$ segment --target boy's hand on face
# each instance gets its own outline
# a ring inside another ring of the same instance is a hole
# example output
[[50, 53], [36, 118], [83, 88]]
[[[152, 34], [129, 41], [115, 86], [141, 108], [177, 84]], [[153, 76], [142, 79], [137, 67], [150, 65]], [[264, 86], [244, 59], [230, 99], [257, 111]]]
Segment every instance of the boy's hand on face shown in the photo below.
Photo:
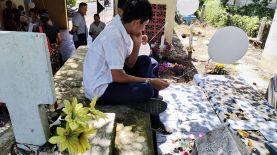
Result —
[[140, 32], [139, 34], [135, 34], [131, 35], [131, 37], [134, 43], [134, 47], [140, 47], [140, 46], [142, 42], [142, 35]]

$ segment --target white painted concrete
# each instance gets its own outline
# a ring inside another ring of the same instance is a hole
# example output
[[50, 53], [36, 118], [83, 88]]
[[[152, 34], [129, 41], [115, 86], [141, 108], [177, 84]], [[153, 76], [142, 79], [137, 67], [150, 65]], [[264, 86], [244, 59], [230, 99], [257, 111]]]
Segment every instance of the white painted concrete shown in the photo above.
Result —
[[267, 39], [263, 54], [261, 55], [263, 56], [262, 63], [264, 67], [265, 67], [269, 70], [274, 73], [277, 73], [277, 39], [277, 9], [276, 9], [273, 21], [272, 22], [271, 28]]
[[4, 31], [0, 33], [0, 101], [6, 103], [7, 105], [11, 120], [16, 141], [18, 143], [37, 145], [42, 145], [49, 139], [49, 127], [45, 110], [43, 104], [52, 104], [55, 100], [54, 88], [52, 75], [45, 35], [37, 33], [15, 32], [10, 32]]

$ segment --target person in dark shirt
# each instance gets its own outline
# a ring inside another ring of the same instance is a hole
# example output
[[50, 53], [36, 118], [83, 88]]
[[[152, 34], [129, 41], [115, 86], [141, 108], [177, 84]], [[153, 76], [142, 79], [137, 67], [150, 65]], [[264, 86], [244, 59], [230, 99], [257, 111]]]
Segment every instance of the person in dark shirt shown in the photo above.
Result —
[[18, 11], [20, 16], [19, 19], [19, 23], [18, 30], [21, 31], [27, 31], [28, 29], [28, 16], [26, 15], [24, 7], [21, 5], [18, 6]]
[[39, 14], [40, 21], [39, 32], [44, 33], [46, 34], [47, 38], [48, 45], [50, 58], [52, 69], [53, 74], [55, 74], [63, 64], [59, 48], [59, 46], [61, 42], [61, 36], [57, 27], [55, 27], [49, 17], [47, 12], [43, 12]]
[[61, 39], [59, 35], [59, 29], [55, 26], [53, 25], [51, 20], [48, 18], [44, 19], [43, 17], [42, 22], [43, 20], [42, 27], [44, 31], [44, 32], [48, 38], [51, 45], [52, 44], [60, 44], [61, 40]]
[[4, 21], [4, 29], [8, 31], [16, 31], [17, 29], [17, 25], [16, 21], [17, 13], [16, 9], [12, 8], [12, 2], [9, 0], [7, 1], [6, 2], [6, 7], [3, 11]]
[[39, 15], [40, 21], [40, 25], [42, 29], [43, 33], [45, 33], [48, 38], [50, 44], [58, 44], [58, 46], [61, 42], [61, 37], [59, 31], [59, 29], [55, 26], [53, 24], [47, 12], [43, 12], [45, 13], [40, 13]]

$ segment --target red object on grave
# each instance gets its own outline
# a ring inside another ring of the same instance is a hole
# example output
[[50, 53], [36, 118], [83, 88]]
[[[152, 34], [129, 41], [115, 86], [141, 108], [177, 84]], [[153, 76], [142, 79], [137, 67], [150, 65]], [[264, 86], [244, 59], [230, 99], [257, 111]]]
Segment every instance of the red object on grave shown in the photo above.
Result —
[[58, 106], [59, 106], [57, 102], [57, 100], [54, 104], [54, 109], [57, 110]]

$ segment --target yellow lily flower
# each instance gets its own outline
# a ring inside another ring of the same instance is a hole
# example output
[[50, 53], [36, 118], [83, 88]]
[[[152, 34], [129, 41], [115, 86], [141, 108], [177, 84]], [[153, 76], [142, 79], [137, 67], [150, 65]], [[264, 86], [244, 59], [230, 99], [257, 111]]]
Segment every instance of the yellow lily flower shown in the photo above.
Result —
[[64, 112], [68, 115], [65, 118], [65, 119], [69, 124], [69, 125], [72, 130], [76, 130], [79, 126], [86, 126], [88, 121], [92, 118], [91, 117], [88, 113], [89, 109], [88, 108], [84, 108], [82, 104], [78, 102], [76, 98], [73, 98], [73, 100], [71, 104], [69, 101], [65, 100], [64, 101], [65, 108], [63, 108], [63, 112]]
[[73, 154], [73, 155], [78, 153], [78, 149], [75, 147], [79, 145], [79, 141], [78, 136], [81, 134], [76, 132], [75, 132], [70, 129], [68, 123], [67, 124], [65, 129], [60, 127], [57, 128], [57, 136], [54, 136], [49, 139], [49, 142], [52, 144], [57, 144], [59, 149], [59, 151], [63, 152], [64, 150], [68, 149], [69, 154]]
[[221, 69], [222, 69], [226, 66], [223, 64], [216, 64], [215, 67]]
[[85, 151], [91, 148], [91, 144], [89, 142], [90, 135], [91, 136], [96, 134], [96, 128], [91, 125], [87, 127], [86, 127], [82, 133], [80, 133], [79, 138], [78, 152], [81, 153], [85, 153]]

